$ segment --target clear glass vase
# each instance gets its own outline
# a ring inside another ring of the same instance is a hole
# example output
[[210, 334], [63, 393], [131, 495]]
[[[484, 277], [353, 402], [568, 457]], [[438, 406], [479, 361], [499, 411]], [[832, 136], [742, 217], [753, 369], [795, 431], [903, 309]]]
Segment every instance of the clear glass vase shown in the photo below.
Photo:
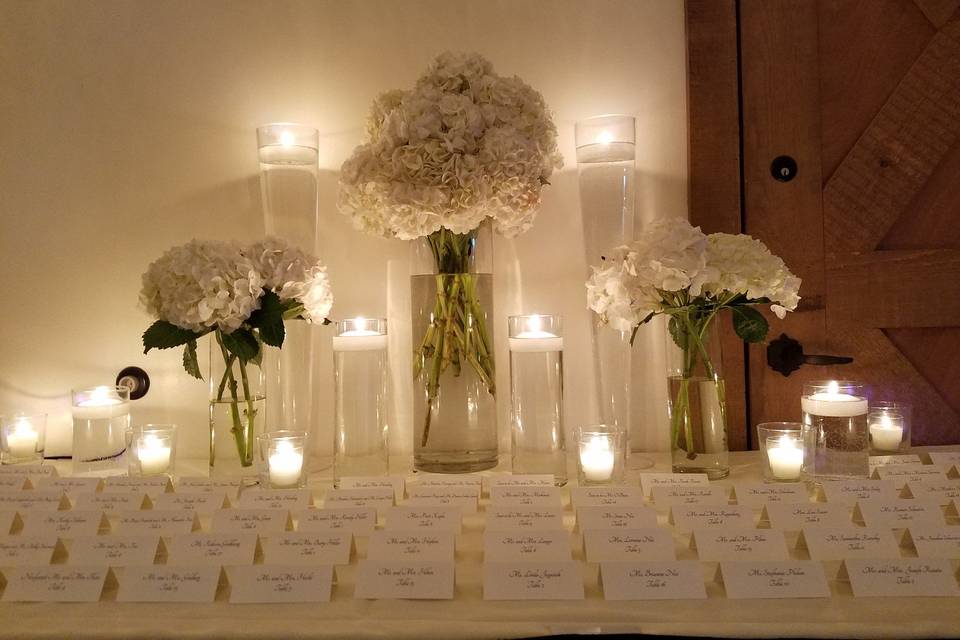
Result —
[[219, 332], [213, 332], [210, 337], [209, 406], [210, 444], [209, 454], [210, 474], [218, 476], [256, 476], [255, 459], [256, 436], [263, 433], [266, 416], [266, 402], [264, 388], [264, 376], [260, 366], [252, 362], [243, 363], [227, 351], [221, 342]]
[[485, 223], [467, 234], [456, 234], [444, 229], [414, 242], [411, 294], [414, 394], [414, 465], [417, 470], [441, 473], [466, 473], [495, 467], [498, 461], [497, 422], [494, 355], [491, 228]]
[[729, 473], [729, 460], [727, 439], [725, 391], [721, 365], [722, 355], [718, 326], [714, 316], [709, 319], [698, 318], [695, 312], [671, 316], [667, 333], [668, 401], [673, 471], [706, 473], [710, 479], [725, 478]]

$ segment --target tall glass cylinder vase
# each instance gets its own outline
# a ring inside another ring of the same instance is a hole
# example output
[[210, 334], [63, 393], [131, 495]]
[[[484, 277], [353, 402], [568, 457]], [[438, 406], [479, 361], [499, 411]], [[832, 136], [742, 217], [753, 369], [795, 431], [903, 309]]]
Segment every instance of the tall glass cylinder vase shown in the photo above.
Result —
[[495, 467], [498, 461], [497, 421], [494, 355], [492, 271], [492, 233], [488, 222], [470, 232], [458, 235], [444, 229], [414, 242], [411, 294], [414, 394], [414, 465], [417, 470], [442, 473], [466, 473]]
[[263, 370], [253, 362], [243, 363], [225, 348], [218, 332], [210, 333], [209, 410], [210, 442], [209, 455], [210, 473], [217, 476], [257, 475], [255, 464], [255, 437], [264, 431], [266, 413], [265, 384]]
[[710, 479], [725, 478], [729, 473], [729, 459], [726, 426], [726, 410], [724, 380], [721, 367], [722, 355], [718, 326], [716, 320], [701, 318], [695, 311], [672, 316], [666, 338], [669, 400], [668, 407], [670, 427], [673, 471], [706, 473]]
[[[283, 239], [311, 254], [317, 251], [318, 207], [318, 130], [291, 122], [264, 125], [257, 130], [261, 193], [266, 233]], [[272, 429], [281, 428], [306, 431], [310, 435], [309, 442], [318, 447], [330, 441], [329, 434], [321, 434], [314, 406], [316, 372], [317, 328], [305, 322], [287, 322], [283, 349], [265, 348], [263, 367], [266, 374], [266, 391], [271, 400], [267, 408], [266, 424]], [[329, 452], [315, 451], [310, 460], [320, 466], [329, 461]]]

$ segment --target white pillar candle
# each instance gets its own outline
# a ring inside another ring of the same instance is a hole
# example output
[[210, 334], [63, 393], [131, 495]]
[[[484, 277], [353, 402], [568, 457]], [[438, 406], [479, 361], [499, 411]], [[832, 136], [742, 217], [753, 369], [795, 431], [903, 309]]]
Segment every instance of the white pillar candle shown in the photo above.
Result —
[[773, 477], [778, 480], [795, 480], [800, 478], [803, 461], [803, 450], [799, 447], [796, 439], [786, 434], [777, 439], [773, 446], [768, 446], [767, 453], [770, 469]]
[[115, 389], [108, 387], [98, 387], [91, 393], [90, 397], [79, 402], [72, 408], [73, 418], [86, 420], [109, 419], [129, 414], [129, 402], [115, 396]]
[[808, 414], [827, 417], [853, 417], [866, 414], [868, 410], [868, 404], [867, 399], [839, 392], [839, 382], [829, 382], [828, 391], [815, 393], [809, 396], [804, 396], [801, 400], [802, 410]]
[[509, 338], [509, 350], [516, 352], [550, 352], [563, 350], [563, 338], [553, 333], [542, 330], [542, 322], [540, 316], [533, 315], [526, 318], [524, 330], [515, 336]]
[[156, 475], [168, 472], [170, 462], [171, 448], [165, 440], [154, 435], [149, 434], [142, 437], [138, 443], [137, 454], [140, 464], [141, 473], [144, 475]]
[[303, 463], [303, 453], [295, 449], [292, 443], [285, 441], [279, 441], [269, 457], [269, 475], [271, 484], [278, 488], [292, 488], [299, 486]]
[[387, 348], [387, 335], [367, 328], [365, 319], [359, 317], [354, 320], [355, 329], [350, 330], [333, 337], [333, 351], [364, 351], [383, 350]]
[[9, 452], [14, 458], [24, 458], [33, 456], [36, 452], [39, 436], [28, 418], [24, 417], [17, 418], [11, 431], [7, 433], [7, 444]]
[[615, 454], [608, 439], [601, 436], [595, 435], [580, 449], [580, 461], [584, 476], [590, 482], [601, 482], [608, 481], [612, 477], [615, 460]]
[[903, 437], [902, 419], [888, 415], [881, 415], [879, 421], [872, 423], [869, 427], [872, 442], [875, 449], [883, 451], [897, 451], [900, 447]]

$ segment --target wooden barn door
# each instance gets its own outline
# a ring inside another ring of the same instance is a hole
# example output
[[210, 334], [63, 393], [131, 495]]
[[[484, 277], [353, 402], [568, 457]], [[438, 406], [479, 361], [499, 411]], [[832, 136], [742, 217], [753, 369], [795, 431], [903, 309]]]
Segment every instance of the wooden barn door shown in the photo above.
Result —
[[742, 372], [744, 392], [730, 410], [744, 422], [732, 425], [731, 442], [751, 446], [750, 429], [758, 422], [799, 418], [799, 397], [803, 381], [826, 377], [853, 378], [870, 384], [874, 399], [909, 399], [914, 405], [914, 444], [960, 443], [960, 0], [687, 0], [690, 79], [691, 218], [707, 231], [739, 229], [763, 240], [803, 278], [801, 307], [784, 322], [771, 318], [770, 341], [784, 332], [801, 343], [806, 353], [853, 356], [853, 364], [830, 367], [804, 366], [786, 377], [768, 367], [766, 345], [726, 349], [726, 371]]

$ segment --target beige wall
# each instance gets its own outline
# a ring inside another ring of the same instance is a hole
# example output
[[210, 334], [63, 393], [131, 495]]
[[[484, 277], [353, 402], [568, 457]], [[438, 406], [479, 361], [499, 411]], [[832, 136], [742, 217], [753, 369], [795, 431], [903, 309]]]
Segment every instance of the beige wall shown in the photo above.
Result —
[[[142, 365], [152, 376], [153, 389], [134, 409], [134, 421], [174, 421], [183, 425], [182, 450], [199, 456], [205, 447], [205, 386], [182, 373], [177, 352], [142, 355], [138, 339], [150, 320], [136, 305], [141, 273], [166, 247], [196, 237], [254, 238], [262, 233], [254, 130], [265, 121], [297, 121], [320, 129], [322, 257], [328, 262], [337, 298], [334, 315], [379, 314], [403, 309], [408, 250], [404, 243], [361, 236], [334, 208], [337, 167], [360, 140], [365, 111], [377, 91], [409, 86], [432, 57], [446, 49], [476, 50], [488, 56], [501, 74], [517, 74], [544, 93], [559, 126], [566, 167], [546, 192], [542, 213], [532, 231], [515, 241], [497, 240], [498, 315], [535, 310], [558, 312], [567, 317], [567, 427], [589, 418], [591, 404], [580, 224], [572, 124], [578, 119], [602, 113], [626, 113], [638, 116], [638, 199], [644, 220], [658, 213], [686, 215], [686, 122], [683, 0], [584, 0], [264, 1], [166, 0], [84, 1], [0, 0], [0, 259], [0, 411], [47, 410], [58, 432], [69, 427], [68, 390], [73, 386], [108, 382], [126, 364]], [[648, 430], [658, 424], [662, 368], [655, 362], [660, 338], [651, 332], [641, 338], [641, 358], [652, 359], [636, 399], [649, 407]], [[409, 420], [403, 397], [398, 404], [396, 451], [410, 449]], [[322, 352], [321, 404], [329, 420], [329, 345]], [[499, 331], [501, 389], [508, 389], [504, 332]], [[405, 320], [402, 314], [392, 319], [394, 331]]]

